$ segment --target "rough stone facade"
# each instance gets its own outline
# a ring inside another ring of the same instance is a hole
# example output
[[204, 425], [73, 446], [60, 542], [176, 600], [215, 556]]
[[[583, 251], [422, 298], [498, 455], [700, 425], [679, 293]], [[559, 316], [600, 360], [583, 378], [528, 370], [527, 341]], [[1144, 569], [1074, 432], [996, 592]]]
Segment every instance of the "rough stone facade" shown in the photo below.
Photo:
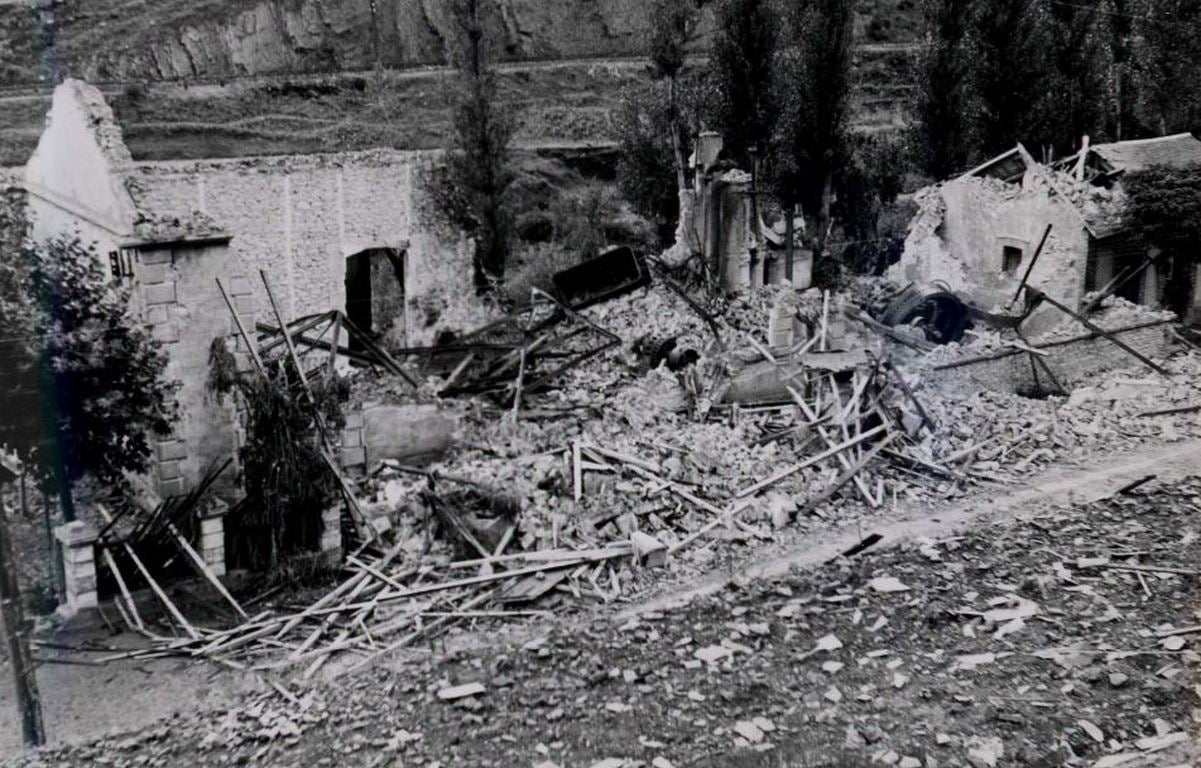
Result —
[[231, 248], [242, 270], [251, 280], [262, 320], [274, 322], [257, 271], [265, 270], [288, 319], [335, 309], [346, 310], [346, 259], [373, 249], [395, 249], [403, 260], [404, 311], [401, 326], [410, 345], [429, 343], [438, 330], [468, 328], [485, 319], [483, 312], [471, 298], [468, 241], [438, 225], [436, 217], [421, 204], [420, 183], [431, 153], [382, 150], [361, 153], [274, 157], [177, 163], [142, 163], [130, 170], [129, 187], [139, 207], [167, 214], [186, 216], [197, 210], [219, 222], [232, 236]]
[[[249, 289], [250, 281], [241, 274], [224, 241], [203, 243], [177, 243], [163, 246], [151, 245], [139, 249], [133, 277], [141, 316], [167, 351], [168, 363], [164, 378], [180, 383], [176, 398], [180, 410], [173, 435], [156, 443], [156, 476], [159, 493], [164, 496], [179, 495], [194, 487], [210, 467], [236, 455], [236, 416], [231, 401], [208, 390], [210, 349], [214, 339], [230, 339], [235, 332], [232, 317], [215, 283], [219, 277], [225, 284], [244, 322], [252, 320], [256, 305]], [[229, 472], [222, 479], [228, 484], [235, 473]]]

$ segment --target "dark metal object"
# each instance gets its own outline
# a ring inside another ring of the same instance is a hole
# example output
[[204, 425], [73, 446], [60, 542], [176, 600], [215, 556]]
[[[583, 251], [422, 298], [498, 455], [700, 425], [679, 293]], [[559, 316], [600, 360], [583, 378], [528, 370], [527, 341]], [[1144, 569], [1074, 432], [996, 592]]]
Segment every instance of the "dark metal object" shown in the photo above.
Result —
[[623, 246], [608, 250], [595, 258], [554, 274], [551, 279], [564, 303], [577, 310], [618, 297], [650, 284], [651, 276], [644, 258], [628, 247]]
[[891, 299], [881, 315], [880, 322], [889, 327], [918, 323], [928, 340], [936, 344], [945, 344], [960, 341], [970, 323], [970, 315], [966, 306], [959, 297], [947, 290], [936, 289], [920, 289], [911, 285]]

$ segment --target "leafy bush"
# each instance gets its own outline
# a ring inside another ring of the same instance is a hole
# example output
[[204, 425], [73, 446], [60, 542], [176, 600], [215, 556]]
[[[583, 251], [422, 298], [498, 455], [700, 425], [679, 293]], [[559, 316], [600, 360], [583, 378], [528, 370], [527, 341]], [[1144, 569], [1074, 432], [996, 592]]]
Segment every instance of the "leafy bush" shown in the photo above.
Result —
[[28, 465], [57, 491], [65, 520], [75, 519], [71, 485], [87, 475], [114, 487], [126, 487], [126, 473], [142, 473], [149, 467], [152, 435], [168, 436], [177, 409], [173, 397], [178, 385], [161, 378], [167, 364], [166, 354], [140, 321], [129, 314], [131, 286], [110, 280], [98, 254], [76, 238], [58, 237], [38, 245], [13, 234], [14, 221], [0, 221], [0, 232], [7, 232], [0, 259], [0, 440], [17, 449]]
[[582, 260], [578, 254], [555, 243], [538, 243], [529, 246], [517, 254], [513, 265], [501, 287], [500, 298], [505, 305], [511, 307], [520, 307], [530, 302], [531, 288], [538, 288], [554, 296], [556, 290], [551, 279], [555, 273], [579, 264]]
[[257, 539], [249, 556], [257, 565], [273, 568], [286, 558], [317, 547], [322, 531], [322, 511], [330, 505], [338, 485], [324, 458], [320, 430], [323, 426], [331, 435], [345, 425], [341, 404], [348, 396], [348, 384], [338, 377], [309, 379], [315, 403], [311, 403], [303, 392], [295, 367], [285, 359], [266, 363], [267, 378], [256, 373], [238, 373], [235, 359], [222, 339], [215, 339], [210, 351], [210, 388], [221, 394], [237, 392], [244, 406], [246, 439], [239, 451], [245, 497], [232, 524]]

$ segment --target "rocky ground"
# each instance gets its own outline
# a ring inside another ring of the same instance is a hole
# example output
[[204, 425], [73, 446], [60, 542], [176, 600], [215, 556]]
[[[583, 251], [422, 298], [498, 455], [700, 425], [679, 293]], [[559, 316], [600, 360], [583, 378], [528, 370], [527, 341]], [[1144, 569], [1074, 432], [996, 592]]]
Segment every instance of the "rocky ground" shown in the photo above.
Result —
[[992, 765], [1185, 766], [1196, 758], [1199, 596], [1195, 566], [1201, 553], [1201, 482], [1194, 479], [1172, 484], [1149, 483], [1129, 493], [1071, 506], [1031, 507], [1010, 518], [981, 522], [962, 535], [843, 557], [770, 581], [740, 583], [677, 608], [554, 626], [512, 642], [481, 637], [478, 647], [445, 651], [436, 644], [397, 663], [314, 687], [297, 705], [278, 698], [256, 697], [225, 713], [180, 717], [144, 731], [83, 746], [49, 750], [15, 761], [19, 765], [257, 765], [718, 766]]

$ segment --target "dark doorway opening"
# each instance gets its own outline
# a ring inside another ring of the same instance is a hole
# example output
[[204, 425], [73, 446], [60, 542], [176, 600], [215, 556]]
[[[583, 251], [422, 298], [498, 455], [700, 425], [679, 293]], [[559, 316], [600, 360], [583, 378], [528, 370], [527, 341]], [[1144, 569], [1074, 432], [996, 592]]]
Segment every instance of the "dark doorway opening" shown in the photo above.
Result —
[[364, 332], [374, 337], [395, 336], [403, 343], [405, 290], [404, 283], [404, 252], [391, 248], [375, 248], [362, 251], [347, 257], [345, 276], [346, 315], [350, 322]]

